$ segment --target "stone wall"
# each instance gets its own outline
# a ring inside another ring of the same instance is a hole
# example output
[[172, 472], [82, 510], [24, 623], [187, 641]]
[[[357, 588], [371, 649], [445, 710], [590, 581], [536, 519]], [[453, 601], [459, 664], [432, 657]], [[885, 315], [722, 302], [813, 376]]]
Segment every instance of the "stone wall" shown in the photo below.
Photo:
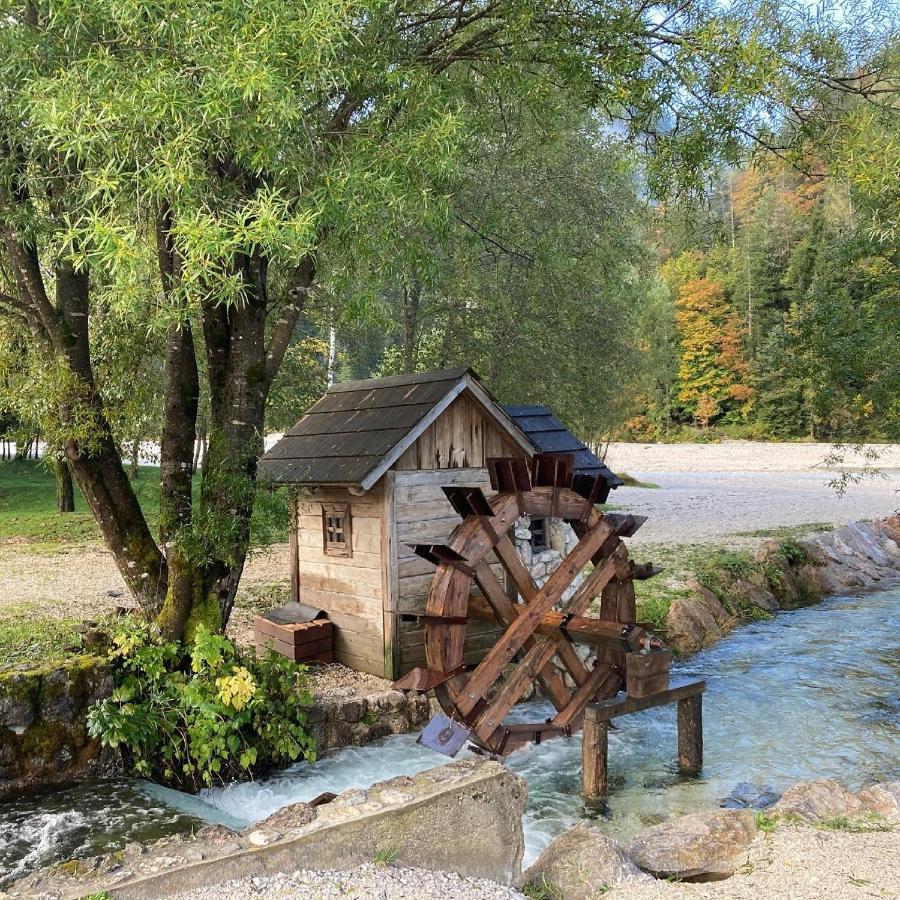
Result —
[[[116, 771], [120, 766], [118, 754], [101, 749], [99, 742], [88, 737], [85, 719], [90, 705], [110, 695], [113, 684], [108, 664], [99, 657], [81, 656], [56, 667], [0, 674], [0, 799], [34, 786], [77, 781], [90, 776]], [[314, 696], [315, 702], [307, 717], [319, 755], [348, 745], [361, 745], [388, 735], [406, 732], [423, 726], [430, 716], [428, 698], [392, 690], [364, 693], [353, 688], [332, 689], [324, 696]]]
[[64, 782], [96, 773], [111, 763], [100, 751], [98, 742], [87, 737], [86, 712], [93, 703], [108, 696], [112, 689], [112, 679], [106, 663], [101, 659], [89, 656], [79, 656], [62, 665], [19, 672], [0, 673], [0, 798], [13, 794], [32, 785]]
[[308, 715], [309, 728], [316, 740], [317, 752], [320, 754], [349, 745], [359, 746], [388, 735], [403, 733], [423, 726], [430, 716], [429, 700], [425, 695], [391, 690], [364, 695], [350, 687], [329, 692], [327, 696], [317, 697]]
[[744, 621], [775, 614], [780, 610], [817, 602], [827, 595], [860, 588], [869, 588], [900, 577], [900, 517], [894, 516], [873, 522], [853, 522], [829, 532], [813, 535], [799, 542], [766, 541], [757, 550], [754, 557], [756, 572], [738, 577], [724, 571], [715, 573], [715, 585], [688, 579], [684, 585], [689, 595], [676, 598], [670, 606], [665, 619], [665, 638], [678, 653], [692, 652], [714, 643]]
[[[558, 567], [562, 560], [577, 545], [578, 539], [570, 525], [562, 519], [554, 518], [546, 518], [547, 534], [547, 549], [535, 553], [531, 546], [531, 518], [526, 514], [517, 521], [514, 533], [514, 544], [520, 557], [528, 568], [536, 584], [541, 587]], [[563, 600], [568, 600], [574, 592], [581, 579], [580, 574], [563, 596]]]

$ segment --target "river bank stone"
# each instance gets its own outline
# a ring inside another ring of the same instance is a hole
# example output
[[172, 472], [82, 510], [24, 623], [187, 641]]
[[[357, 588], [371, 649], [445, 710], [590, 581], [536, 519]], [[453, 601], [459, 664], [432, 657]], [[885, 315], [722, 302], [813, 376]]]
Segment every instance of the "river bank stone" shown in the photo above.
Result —
[[690, 597], [678, 597], [671, 603], [665, 619], [665, 631], [668, 643], [680, 653], [693, 652], [719, 639], [727, 628], [730, 618], [722, 605], [712, 592], [695, 580], [689, 578], [684, 587], [692, 593]]
[[859, 792], [857, 796], [865, 812], [869, 814], [883, 818], [890, 822], [900, 822], [900, 781], [894, 781], [870, 785]]
[[619, 844], [601, 830], [582, 822], [551, 842], [522, 877], [522, 885], [547, 889], [557, 900], [578, 900], [598, 896], [613, 887], [631, 881], [652, 881], [627, 856]]
[[714, 643], [747, 618], [753, 618], [755, 608], [774, 615], [781, 608], [793, 608], [817, 602], [827, 595], [857, 588], [874, 586], [882, 581], [900, 578], [900, 514], [873, 522], [853, 522], [832, 531], [813, 535], [800, 541], [765, 541], [755, 550], [754, 559], [760, 570], [746, 577], [736, 578], [727, 570], [716, 571], [715, 577], [734, 614], [729, 616], [714, 593], [695, 579], [686, 579], [683, 586], [690, 596], [677, 597], [672, 601], [665, 618], [663, 631], [668, 644], [678, 653], [691, 653]]
[[71, 782], [88, 777], [111, 774], [119, 770], [117, 755], [101, 748], [87, 733], [86, 718], [89, 707], [112, 692], [112, 677], [105, 659], [80, 654], [63, 664], [18, 672], [0, 673], [0, 799], [12, 796], [36, 786]]
[[793, 817], [812, 822], [816, 822], [833, 818], [858, 816], [864, 812], [863, 804], [857, 796], [838, 782], [830, 779], [823, 779], [814, 781], [796, 783], [786, 790], [779, 801], [771, 809], [771, 813], [784, 817]]
[[729, 877], [741, 863], [756, 833], [755, 814], [748, 810], [717, 810], [686, 815], [640, 831], [626, 847], [626, 852], [639, 868], [659, 878], [673, 877], [682, 880], [714, 880]]
[[729, 796], [723, 799], [720, 804], [723, 808], [732, 809], [745, 809], [762, 810], [772, 806], [780, 799], [780, 795], [771, 785], [764, 785], [760, 786], [749, 782], [739, 782]]

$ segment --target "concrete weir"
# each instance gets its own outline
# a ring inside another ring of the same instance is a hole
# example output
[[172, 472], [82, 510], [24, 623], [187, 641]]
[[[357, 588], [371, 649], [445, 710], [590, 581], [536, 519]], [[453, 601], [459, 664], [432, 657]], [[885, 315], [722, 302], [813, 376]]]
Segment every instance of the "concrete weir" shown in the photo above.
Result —
[[202, 830], [194, 839], [166, 840], [138, 854], [117, 854], [46, 869], [17, 883], [8, 896], [78, 898], [102, 890], [121, 900], [152, 900], [235, 879], [307, 869], [344, 869], [371, 862], [380, 854], [390, 854], [395, 864], [488, 879], [509, 886], [520, 877], [524, 848], [522, 820], [526, 796], [525, 782], [498, 762], [467, 758], [410, 777], [403, 776], [375, 784], [367, 790], [348, 790], [323, 805], [296, 804], [239, 834], [216, 825]]

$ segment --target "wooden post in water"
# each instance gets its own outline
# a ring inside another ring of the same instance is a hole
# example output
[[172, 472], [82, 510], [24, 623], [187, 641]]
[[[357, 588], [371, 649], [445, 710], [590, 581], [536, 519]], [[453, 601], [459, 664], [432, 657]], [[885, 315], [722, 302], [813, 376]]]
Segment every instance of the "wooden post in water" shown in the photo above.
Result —
[[596, 708], [590, 705], [585, 710], [583, 725], [583, 741], [582, 746], [583, 768], [583, 796], [585, 804], [589, 806], [602, 806], [606, 801], [608, 790], [608, 719], [598, 717]]
[[703, 759], [702, 700], [702, 693], [680, 699], [677, 704], [677, 723], [679, 767], [680, 772], [684, 774], [696, 774], [701, 770]]

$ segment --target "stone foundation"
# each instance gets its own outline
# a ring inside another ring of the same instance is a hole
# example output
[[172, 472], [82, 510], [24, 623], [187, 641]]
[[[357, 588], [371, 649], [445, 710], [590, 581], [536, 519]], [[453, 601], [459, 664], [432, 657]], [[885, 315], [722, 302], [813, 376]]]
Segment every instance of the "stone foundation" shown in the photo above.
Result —
[[424, 725], [430, 717], [430, 705], [427, 697], [420, 694], [390, 690], [362, 696], [349, 687], [338, 692], [332, 691], [327, 698], [317, 698], [308, 713], [308, 723], [316, 742], [317, 753], [321, 754], [350, 745], [359, 746], [391, 734], [398, 734], [413, 730]]
[[62, 783], [109, 771], [115, 763], [112, 754], [102, 754], [98, 741], [88, 738], [85, 715], [92, 704], [108, 696], [112, 690], [112, 678], [105, 660], [89, 656], [79, 656], [60, 666], [0, 674], [0, 798], [10, 796], [34, 785]]

